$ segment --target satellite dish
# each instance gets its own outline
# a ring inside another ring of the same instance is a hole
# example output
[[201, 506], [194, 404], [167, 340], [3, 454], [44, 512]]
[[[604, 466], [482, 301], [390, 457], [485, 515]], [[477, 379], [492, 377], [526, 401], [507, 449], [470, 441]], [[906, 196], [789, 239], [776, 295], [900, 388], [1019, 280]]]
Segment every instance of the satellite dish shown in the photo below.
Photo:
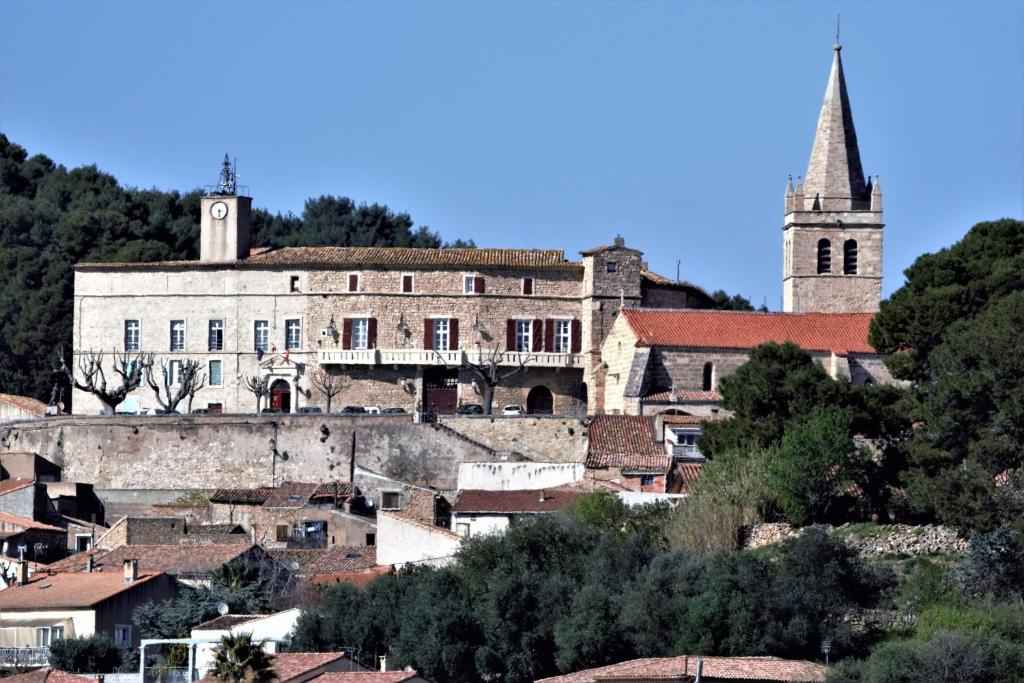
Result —
[[229, 607], [226, 603], [222, 602], [218, 604], [217, 609], [218, 613], [222, 616], [227, 615], [229, 611]]

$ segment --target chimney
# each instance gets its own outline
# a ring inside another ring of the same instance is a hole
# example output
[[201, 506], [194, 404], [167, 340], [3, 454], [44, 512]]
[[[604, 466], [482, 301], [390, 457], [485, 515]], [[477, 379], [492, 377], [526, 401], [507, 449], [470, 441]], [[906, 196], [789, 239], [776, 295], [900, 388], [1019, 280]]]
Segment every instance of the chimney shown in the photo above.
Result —
[[124, 578], [124, 583], [132, 583], [138, 579], [138, 559], [125, 559], [123, 564]]
[[380, 672], [387, 672], [387, 656], [385, 655], [379, 657], [380, 667]]
[[94, 568], [94, 556], [91, 554], [87, 554], [85, 566], [85, 572], [89, 573], [93, 572]]
[[617, 234], [614, 239], [614, 247], [624, 247], [625, 243], [624, 239], [621, 235]]
[[695, 674], [694, 683], [701, 683], [702, 676], [703, 672], [703, 658], [698, 657], [696, 665], [696, 670]]
[[29, 578], [28, 567], [28, 563], [22, 559], [16, 563], [16, 581], [19, 586], [27, 583]]
[[543, 487], [539, 492], [539, 502], [543, 503], [544, 501], [545, 503], [545, 493]]

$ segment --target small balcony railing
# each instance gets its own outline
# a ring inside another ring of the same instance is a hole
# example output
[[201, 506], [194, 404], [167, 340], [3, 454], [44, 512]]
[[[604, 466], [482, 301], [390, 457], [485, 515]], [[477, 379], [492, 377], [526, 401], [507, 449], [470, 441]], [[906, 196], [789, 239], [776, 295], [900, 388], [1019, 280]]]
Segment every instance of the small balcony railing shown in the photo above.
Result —
[[[322, 365], [385, 365], [457, 366], [461, 364], [464, 357], [469, 361], [475, 363], [487, 363], [491, 356], [491, 352], [484, 350], [466, 350], [440, 351], [413, 349], [363, 349], [359, 350], [339, 349], [331, 349], [318, 351], [318, 362]], [[581, 368], [583, 364], [582, 354], [555, 352], [538, 352], [532, 353], [507, 351], [497, 354], [497, 364], [504, 366], [514, 366], [522, 364], [528, 367], [567, 368]]]
[[675, 459], [695, 460], [703, 460], [704, 456], [696, 445], [680, 444], [672, 444], [672, 454]]
[[50, 652], [48, 647], [2, 647], [0, 650], [0, 667], [35, 666], [46, 666], [49, 662]]

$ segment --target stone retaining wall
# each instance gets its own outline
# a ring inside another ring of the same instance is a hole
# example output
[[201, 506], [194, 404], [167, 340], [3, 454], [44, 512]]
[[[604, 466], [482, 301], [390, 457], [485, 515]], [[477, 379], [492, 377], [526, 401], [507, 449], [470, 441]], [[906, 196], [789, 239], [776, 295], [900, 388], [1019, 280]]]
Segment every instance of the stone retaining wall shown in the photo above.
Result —
[[[959, 537], [953, 529], [935, 525], [914, 526], [910, 525], [879, 525], [868, 528], [861, 525], [846, 525], [836, 527], [823, 525], [833, 536], [837, 536], [861, 555], [867, 557], [879, 557], [895, 555], [962, 554], [967, 551], [967, 540]], [[799, 536], [806, 528], [796, 529], [785, 523], [766, 523], [746, 527], [744, 534], [744, 547], [753, 549], [776, 543]]]

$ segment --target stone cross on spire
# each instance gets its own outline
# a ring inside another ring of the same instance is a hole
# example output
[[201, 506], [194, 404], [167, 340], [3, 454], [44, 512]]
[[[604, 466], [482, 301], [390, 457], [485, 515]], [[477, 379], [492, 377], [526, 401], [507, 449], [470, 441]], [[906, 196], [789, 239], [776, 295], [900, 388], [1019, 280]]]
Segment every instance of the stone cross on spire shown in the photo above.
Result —
[[841, 60], [841, 45], [837, 42], [834, 47], [834, 55], [823, 103], [819, 117], [804, 187], [804, 195], [814, 208], [822, 210], [845, 210], [866, 208], [865, 203], [870, 201], [870, 189], [867, 185], [861, 163], [855, 130]]

